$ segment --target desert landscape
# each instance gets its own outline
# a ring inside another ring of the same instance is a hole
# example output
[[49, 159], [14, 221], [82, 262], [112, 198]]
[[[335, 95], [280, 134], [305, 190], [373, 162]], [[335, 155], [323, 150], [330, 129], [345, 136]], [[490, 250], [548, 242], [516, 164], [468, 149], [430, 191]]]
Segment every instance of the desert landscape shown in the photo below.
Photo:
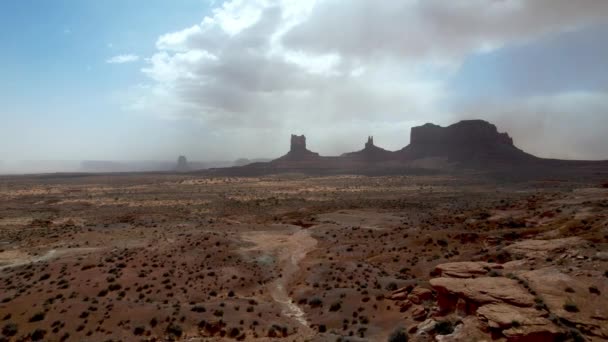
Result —
[[208, 341], [315, 342], [608, 342], [608, 16], [608, 0], [384, 0], [168, 0], [40, 1], [4, 0], [0, 2], [0, 250], [0, 342], [204, 342]]
[[315, 176], [289, 173], [254, 177], [226, 177], [192, 174], [148, 174], [7, 176], [0, 179], [0, 314], [2, 341], [163, 341], [170, 340], [407, 341], [561, 341], [599, 341], [608, 339], [608, 185], [584, 180], [543, 180], [498, 183], [475, 172], [458, 174], [378, 176], [350, 175]]

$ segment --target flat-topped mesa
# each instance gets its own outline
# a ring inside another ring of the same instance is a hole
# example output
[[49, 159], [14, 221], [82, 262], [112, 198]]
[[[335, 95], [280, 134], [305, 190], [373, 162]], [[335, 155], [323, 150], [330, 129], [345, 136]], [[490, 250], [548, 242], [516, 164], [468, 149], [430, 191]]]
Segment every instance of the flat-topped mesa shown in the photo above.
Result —
[[411, 128], [411, 144], [470, 144], [501, 144], [513, 146], [513, 139], [506, 133], [499, 133], [496, 126], [488, 122], [481, 120], [465, 120], [444, 128], [440, 126], [429, 123], [422, 126]]
[[465, 120], [447, 127], [443, 127], [428, 123], [422, 126], [411, 128], [411, 144], [398, 152], [402, 158], [410, 160], [431, 157], [446, 157], [451, 160], [482, 165], [492, 161], [511, 161], [535, 158], [514, 146], [513, 139], [506, 133], [499, 133], [495, 125], [482, 120]]

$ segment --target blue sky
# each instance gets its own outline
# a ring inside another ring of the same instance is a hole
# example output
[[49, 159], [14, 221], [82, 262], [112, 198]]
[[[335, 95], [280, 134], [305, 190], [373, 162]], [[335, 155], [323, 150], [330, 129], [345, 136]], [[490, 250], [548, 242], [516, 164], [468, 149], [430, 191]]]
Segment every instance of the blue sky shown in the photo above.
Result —
[[[69, 0], [43, 1], [25, 0], [21, 1], [4, 1], [0, 3], [0, 42], [4, 51], [0, 56], [0, 99], [2, 115], [3, 155], [0, 159], [131, 159], [132, 153], [120, 153], [129, 150], [145, 152], [145, 143], [141, 139], [144, 132], [154, 132], [170, 140], [172, 124], [145, 116], [134, 117], [125, 114], [116, 98], [120, 92], [146, 79], [140, 70], [141, 64], [112, 65], [105, 62], [113, 56], [129, 53], [147, 57], [154, 52], [156, 39], [163, 33], [182, 28], [184, 24], [200, 21], [209, 11], [209, 5], [203, 1], [180, 0], [178, 7], [167, 1], [154, 0], [130, 1], [113, 0], [105, 1], [85, 1]], [[156, 157], [152, 152], [147, 157]]]
[[[608, 123], [608, 45], [603, 42], [608, 33], [608, 2], [594, 1], [539, 0], [534, 2], [478, 0], [455, 3], [439, 1], [371, 2], [364, 0], [253, 0], [207, 1], [121, 0], [93, 1], [61, 0], [47, 1], [9, 0], [0, 3], [0, 160], [172, 160], [182, 153], [196, 160], [231, 160], [241, 157], [275, 157], [284, 153], [290, 132], [307, 134], [311, 148], [325, 154], [336, 154], [360, 148], [366, 136], [375, 135], [377, 144], [393, 150], [408, 144], [410, 126], [430, 122], [446, 125], [462, 119], [479, 118], [491, 121], [513, 136], [517, 145], [541, 156], [581, 159], [608, 159], [604, 151], [608, 141], [601, 126]], [[568, 133], [568, 146], [552, 132]]]

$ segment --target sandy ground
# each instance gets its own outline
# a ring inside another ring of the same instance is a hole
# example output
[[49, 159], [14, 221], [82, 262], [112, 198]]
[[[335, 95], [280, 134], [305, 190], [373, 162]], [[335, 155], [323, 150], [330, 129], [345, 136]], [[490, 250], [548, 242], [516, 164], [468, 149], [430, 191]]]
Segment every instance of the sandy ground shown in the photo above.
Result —
[[[428, 288], [439, 264], [464, 261], [491, 262], [523, 268], [510, 271], [515, 273], [552, 267], [580, 284], [575, 293], [561, 291], [553, 298], [599, 304], [608, 292], [608, 190], [593, 184], [568, 181], [502, 183], [466, 176], [309, 177], [286, 175], [251, 178], [206, 178], [193, 175], [141, 175], [10, 177], [0, 179], [0, 341], [156, 341], [177, 340], [200, 341], [238, 340], [337, 341], [386, 341], [395, 328], [405, 328], [413, 341], [433, 341], [444, 338], [433, 332], [420, 334], [414, 308], [433, 320], [436, 303], [430, 300], [409, 309], [389, 298], [396, 289], [412, 286]], [[514, 254], [512, 245], [534, 239], [557, 239], [573, 237], [581, 238], [585, 246], [557, 252], [540, 252], [533, 260]], [[590, 324], [597, 321], [582, 310], [571, 318]], [[589, 331], [570, 325], [590, 341], [603, 340]], [[491, 337], [487, 332], [475, 330], [482, 336]], [[507, 340], [496, 334], [495, 340]]]

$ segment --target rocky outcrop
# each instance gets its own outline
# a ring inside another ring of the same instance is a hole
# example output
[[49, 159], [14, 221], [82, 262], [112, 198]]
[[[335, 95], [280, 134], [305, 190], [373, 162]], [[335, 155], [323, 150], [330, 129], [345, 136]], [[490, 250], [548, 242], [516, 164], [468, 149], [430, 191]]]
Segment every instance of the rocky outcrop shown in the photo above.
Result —
[[177, 164], [175, 170], [179, 172], [186, 172], [190, 170], [190, 167], [186, 157], [182, 155], [178, 157]]
[[311, 151], [307, 149], [306, 144], [306, 137], [303, 135], [295, 135], [291, 135], [290, 151], [285, 155], [276, 161], [303, 161], [314, 160], [319, 158], [319, 154]]
[[412, 127], [410, 145], [398, 152], [403, 159], [412, 160], [433, 157], [445, 157], [451, 160], [466, 163], [486, 163], [494, 161], [509, 161], [530, 159], [535, 158], [514, 146], [512, 138], [506, 133], [499, 133], [495, 125], [482, 120], [465, 120], [447, 127], [443, 127], [429, 123], [422, 126]]
[[517, 276], [526, 282], [538, 295], [542, 299], [548, 310], [562, 321], [576, 327], [587, 334], [608, 340], [608, 301], [605, 296], [608, 291], [608, 283], [600, 278], [576, 278], [562, 272], [555, 267], [546, 267], [537, 270], [518, 272]]
[[477, 310], [477, 316], [482, 323], [492, 330], [500, 330], [505, 337], [509, 340], [522, 341], [554, 341], [564, 332], [563, 329], [557, 326], [546, 317], [546, 315], [533, 308], [523, 308], [505, 304], [500, 303], [484, 305]]
[[532, 307], [534, 304], [534, 298], [529, 292], [519, 285], [517, 281], [512, 279], [501, 277], [484, 277], [469, 279], [447, 278], [441, 278], [430, 279], [430, 284], [437, 293], [437, 300], [439, 308], [441, 312], [451, 312], [459, 309], [467, 314], [472, 314], [481, 306], [486, 304], [505, 303], [516, 306], [523, 307]]
[[301, 153], [307, 151], [306, 146], [306, 137], [303, 135], [297, 136], [299, 135], [293, 135], [292, 133], [291, 138], [290, 152], [295, 153]]
[[513, 244], [505, 248], [506, 251], [512, 254], [524, 256], [529, 258], [540, 257], [545, 257], [550, 253], [558, 253], [567, 250], [571, 250], [582, 246], [586, 244], [586, 241], [578, 237], [571, 237], [567, 238], [546, 240], [524, 240]]
[[596, 162], [567, 161], [542, 159], [526, 153], [515, 146], [512, 138], [506, 133], [499, 132], [495, 125], [482, 120], [465, 120], [447, 127], [430, 124], [412, 128], [410, 144], [398, 151], [389, 151], [375, 145], [373, 137], [369, 137], [362, 150], [343, 154], [339, 156], [322, 156], [307, 149], [305, 135], [292, 135], [290, 150], [286, 155], [268, 162], [239, 163], [233, 168], [218, 168], [209, 171], [212, 175], [255, 176], [267, 174], [291, 172], [311, 174], [354, 174], [377, 175], [402, 174], [431, 174], [439, 172], [452, 172], [476, 170], [486, 172], [493, 177], [507, 180], [549, 178], [579, 178], [583, 174], [592, 177], [605, 173], [608, 168], [608, 161]]
[[375, 145], [372, 136], [369, 136], [367, 141], [363, 149], [359, 151], [348, 153], [341, 155], [341, 158], [359, 160], [359, 161], [372, 162], [388, 161], [396, 158], [396, 153], [386, 150]]
[[[578, 237], [547, 240], [523, 240], [503, 248], [518, 259], [502, 264], [471, 261], [454, 262], [437, 265], [433, 273], [437, 276], [429, 281], [432, 291], [420, 287], [408, 286], [394, 292], [389, 297], [416, 324], [408, 329], [426, 342], [429, 336], [435, 335], [436, 341], [469, 341], [471, 336], [481, 336], [477, 340], [483, 339], [484, 333], [488, 339], [521, 342], [572, 340], [601, 341], [608, 339], [608, 302], [605, 295], [608, 291], [605, 272], [596, 248], [589, 242]], [[455, 325], [452, 334], [440, 336], [433, 331], [435, 324], [448, 321]], [[582, 270], [582, 264], [594, 262], [598, 270], [593, 269]], [[422, 294], [426, 300], [415, 300]]]
[[495, 270], [502, 269], [502, 265], [493, 263], [479, 262], [474, 262], [469, 261], [465, 262], [455, 262], [442, 264], [437, 266], [435, 270], [436, 273], [441, 276], [459, 278], [472, 278], [483, 275], [487, 275], [491, 270]]
[[412, 128], [411, 133], [410, 144], [416, 145], [429, 144], [447, 144], [470, 145], [476, 144], [491, 145], [508, 145], [513, 146], [513, 139], [506, 133], [499, 133], [496, 126], [485, 121], [481, 120], [465, 120], [444, 128], [440, 126], [429, 123], [422, 126]]

